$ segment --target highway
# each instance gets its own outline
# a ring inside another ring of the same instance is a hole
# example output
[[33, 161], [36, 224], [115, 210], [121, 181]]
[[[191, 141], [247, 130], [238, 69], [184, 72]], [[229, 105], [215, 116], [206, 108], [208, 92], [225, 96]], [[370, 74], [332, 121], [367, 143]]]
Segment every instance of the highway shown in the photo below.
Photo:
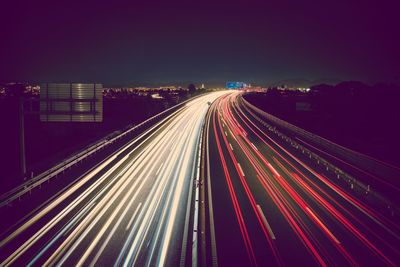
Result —
[[[389, 216], [361, 195], [355, 193], [356, 189], [344, 187], [335, 177], [321, 171], [319, 166], [278, 138], [243, 105], [240, 91], [219, 91], [195, 98], [139, 135], [60, 192], [8, 229], [2, 229], [0, 239], [0, 266], [233, 266], [398, 266], [400, 261], [400, 226], [397, 217]], [[324, 151], [319, 146], [314, 151]]]
[[194, 191], [199, 149], [203, 125], [210, 103], [227, 92], [216, 92], [195, 98], [180, 109], [161, 121], [110, 157], [22, 221], [1, 235], [0, 248], [0, 260], [1, 266], [131, 266], [161, 266], [166, 265], [175, 266], [191, 264], [192, 247], [193, 209], [192, 192]]
[[400, 226], [395, 217], [389, 217], [349, 189], [341, 186], [335, 181], [336, 177], [329, 177], [320, 171], [320, 167], [301, 158], [284, 144], [246, 110], [240, 100], [240, 92], [234, 92], [220, 98], [212, 104], [206, 125], [207, 149], [205, 180], [208, 188], [208, 243], [211, 248], [207, 251], [209, 259], [208, 265], [231, 266], [398, 266], [400, 262]]

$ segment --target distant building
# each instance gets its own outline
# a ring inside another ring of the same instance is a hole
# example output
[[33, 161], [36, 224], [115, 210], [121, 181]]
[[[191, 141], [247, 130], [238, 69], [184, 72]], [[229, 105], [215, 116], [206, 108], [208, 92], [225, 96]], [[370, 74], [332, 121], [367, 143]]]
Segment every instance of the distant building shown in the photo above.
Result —
[[226, 84], [226, 88], [229, 89], [241, 89], [246, 88], [248, 87], [246, 83], [242, 82], [227, 82]]
[[162, 86], [158, 88], [158, 90], [162, 90], [169, 91], [167, 90], [172, 91], [177, 90], [177, 87], [175, 86]]

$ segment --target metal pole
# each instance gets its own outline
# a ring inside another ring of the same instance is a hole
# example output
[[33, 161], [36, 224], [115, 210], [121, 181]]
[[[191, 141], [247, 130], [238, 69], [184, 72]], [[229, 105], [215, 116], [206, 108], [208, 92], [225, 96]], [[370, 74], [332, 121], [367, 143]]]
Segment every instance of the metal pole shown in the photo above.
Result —
[[26, 166], [25, 149], [24, 130], [24, 107], [23, 103], [24, 103], [23, 95], [22, 92], [19, 98], [19, 129], [20, 153], [20, 168], [21, 174], [24, 180], [26, 179]]

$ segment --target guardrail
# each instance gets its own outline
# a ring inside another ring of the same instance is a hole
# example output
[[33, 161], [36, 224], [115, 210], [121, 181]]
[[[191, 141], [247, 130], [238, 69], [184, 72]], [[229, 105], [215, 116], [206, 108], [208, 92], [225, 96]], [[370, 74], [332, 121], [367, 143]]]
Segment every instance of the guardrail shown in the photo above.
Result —
[[[333, 172], [337, 177], [347, 183], [351, 190], [359, 189], [366, 194], [373, 195], [385, 207], [393, 217], [395, 213], [400, 214], [399, 208], [386, 198], [376, 191], [374, 191], [370, 185], [360, 181], [326, 160], [325, 159], [276, 129], [276, 126], [286, 131], [309, 141], [317, 144], [321, 147], [329, 151], [333, 150], [341, 155], [345, 154], [344, 159], [354, 162], [356, 156], [359, 161], [359, 156], [350, 154], [358, 152], [350, 150], [312, 133], [298, 127], [278, 118], [262, 110], [251, 104], [241, 96], [240, 101], [242, 102], [244, 107], [250, 114], [271, 131], [272, 131], [285, 141], [289, 143], [291, 146], [305, 154], [311, 159], [315, 160], [318, 164], [324, 166], [328, 172], [328, 170]], [[270, 125], [264, 120], [259, 117], [262, 117], [273, 124], [274, 126]], [[366, 157], [367, 162], [371, 161], [371, 158]]]
[[40, 186], [54, 177], [94, 154], [98, 151], [116, 142], [137, 130], [159, 120], [163, 117], [172, 113], [182, 107], [188, 102], [199, 96], [196, 96], [173, 106], [159, 113], [136, 125], [131, 125], [123, 130], [114, 132], [101, 139], [97, 142], [88, 146], [79, 152], [49, 169], [28, 180], [19, 186], [5, 193], [0, 196], [0, 208], [7, 205], [20, 198], [24, 195], [30, 192], [35, 188]]
[[251, 104], [246, 100], [242, 98], [243, 103], [248, 107], [270, 121], [281, 127], [282, 127], [313, 143], [317, 144], [328, 151], [334, 151], [334, 153], [340, 155], [344, 159], [349, 160], [349, 162], [354, 162], [358, 165], [371, 172], [371, 173], [375, 173], [378, 167], [380, 173], [378, 174], [381, 175], [398, 180], [398, 176], [400, 173], [398, 168], [388, 165], [356, 151], [347, 148], [337, 144], [318, 135], [314, 134], [278, 118], [270, 114], [265, 112]]

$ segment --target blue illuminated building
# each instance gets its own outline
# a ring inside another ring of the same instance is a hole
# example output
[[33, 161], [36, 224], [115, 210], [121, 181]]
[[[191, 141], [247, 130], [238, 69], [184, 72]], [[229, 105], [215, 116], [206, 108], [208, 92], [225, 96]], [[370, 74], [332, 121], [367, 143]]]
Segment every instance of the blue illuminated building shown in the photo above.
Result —
[[226, 88], [229, 89], [240, 89], [245, 88], [248, 86], [245, 83], [241, 82], [227, 82], [226, 84]]

